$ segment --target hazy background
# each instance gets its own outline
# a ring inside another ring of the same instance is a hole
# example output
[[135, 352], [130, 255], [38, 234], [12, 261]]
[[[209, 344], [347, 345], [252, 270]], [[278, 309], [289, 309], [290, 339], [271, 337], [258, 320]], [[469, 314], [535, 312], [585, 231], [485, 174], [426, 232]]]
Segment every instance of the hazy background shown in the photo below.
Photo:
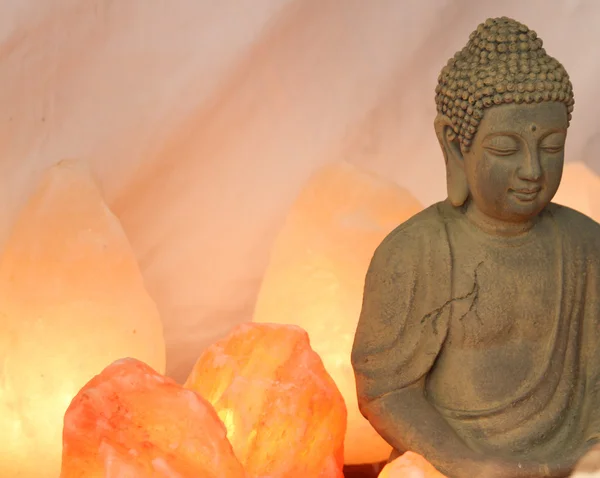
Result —
[[[169, 372], [181, 380], [204, 346], [225, 333], [235, 323], [249, 319], [272, 242], [290, 204], [309, 175], [323, 163], [343, 159], [391, 178], [404, 186], [425, 205], [445, 197], [445, 175], [432, 124], [435, 115], [434, 90], [439, 71], [451, 55], [466, 43], [469, 33], [488, 16], [512, 16], [539, 32], [548, 52], [562, 61], [571, 75], [577, 97], [566, 157], [600, 172], [599, 81], [600, 2], [568, 0], [447, 0], [3, 0], [0, 4], [0, 241], [4, 240], [16, 212], [46, 166], [65, 158], [80, 158], [90, 162], [111, 208], [120, 218], [138, 256], [149, 289], [162, 312], [168, 346]], [[580, 194], [582, 182], [571, 179]]]

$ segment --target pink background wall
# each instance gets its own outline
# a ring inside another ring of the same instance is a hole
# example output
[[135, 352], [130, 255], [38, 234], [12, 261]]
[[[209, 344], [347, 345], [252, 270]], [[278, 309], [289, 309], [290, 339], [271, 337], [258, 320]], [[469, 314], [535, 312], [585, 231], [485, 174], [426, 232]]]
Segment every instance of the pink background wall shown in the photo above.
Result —
[[[162, 312], [168, 346], [169, 372], [181, 380], [204, 346], [226, 332], [234, 323], [249, 320], [271, 244], [288, 207], [309, 175], [322, 164], [340, 158], [392, 178], [426, 204], [445, 198], [445, 173], [431, 123], [435, 115], [434, 92], [437, 75], [448, 58], [466, 43], [469, 33], [488, 16], [512, 16], [539, 32], [548, 52], [564, 63], [574, 82], [576, 104], [566, 157], [600, 171], [600, 129], [596, 120], [600, 94], [598, 86], [600, 2], [570, 0], [453, 0], [126, 0], [6, 0], [0, 6], [0, 242], [4, 240], [15, 214], [45, 167], [64, 158], [81, 158], [91, 165], [114, 212], [119, 216], [136, 252], [149, 289]], [[573, 201], [592, 204], [579, 179], [567, 179], [578, 195]], [[572, 199], [568, 189], [562, 189], [563, 203]]]

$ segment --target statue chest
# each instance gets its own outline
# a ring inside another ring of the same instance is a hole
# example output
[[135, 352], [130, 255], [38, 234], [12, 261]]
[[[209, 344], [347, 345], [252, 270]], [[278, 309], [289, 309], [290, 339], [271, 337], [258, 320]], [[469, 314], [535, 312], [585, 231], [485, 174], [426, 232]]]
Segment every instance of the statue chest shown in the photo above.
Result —
[[507, 246], [497, 241], [473, 241], [463, 237], [459, 247], [453, 247], [452, 288], [452, 318], [449, 339], [456, 346], [471, 348], [482, 348], [514, 342], [536, 343], [547, 339], [552, 335], [559, 312], [562, 283], [560, 279], [561, 272], [559, 252], [553, 241], [525, 241]]
[[551, 241], [534, 241], [503, 247], [496, 242], [474, 241], [459, 237], [458, 246], [452, 248], [452, 313], [447, 337], [430, 378], [430, 388], [440, 403], [460, 409], [505, 400], [533, 380], [538, 370], [544, 367], [560, 319], [561, 271], [559, 251]]

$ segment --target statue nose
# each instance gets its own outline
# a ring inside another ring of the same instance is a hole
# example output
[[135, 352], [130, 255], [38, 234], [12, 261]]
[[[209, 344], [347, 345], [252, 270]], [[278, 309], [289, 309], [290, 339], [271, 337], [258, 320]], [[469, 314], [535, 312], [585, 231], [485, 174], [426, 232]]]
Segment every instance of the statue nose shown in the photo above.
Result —
[[529, 151], [524, 157], [517, 172], [519, 178], [523, 180], [530, 181], [534, 182], [539, 180], [542, 175], [542, 171], [540, 162], [538, 154], [535, 149]]

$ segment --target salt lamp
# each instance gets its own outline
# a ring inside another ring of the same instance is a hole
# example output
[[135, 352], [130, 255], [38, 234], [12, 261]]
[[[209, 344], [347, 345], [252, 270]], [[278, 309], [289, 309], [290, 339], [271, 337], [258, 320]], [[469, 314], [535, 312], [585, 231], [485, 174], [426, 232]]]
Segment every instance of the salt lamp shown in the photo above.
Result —
[[122, 359], [111, 364], [82, 388], [68, 407], [64, 420], [62, 468], [60, 478], [148, 477], [157, 478], [243, 478], [245, 474], [226, 437], [226, 429], [210, 404], [196, 393], [163, 376], [144, 363], [134, 359]]
[[577, 464], [571, 476], [573, 478], [600, 478], [600, 444], [594, 444], [580, 460]]
[[89, 174], [80, 163], [62, 162], [49, 170], [17, 219], [0, 258], [0, 449], [0, 476], [18, 476], [22, 478], [57, 478], [60, 469], [61, 439], [64, 413], [75, 394], [88, 380], [116, 359], [128, 356], [140, 358], [161, 372], [165, 366], [165, 347], [160, 319], [156, 307], [146, 292], [136, 261], [120, 224], [108, 209]]
[[422, 456], [412, 452], [407, 452], [386, 465], [379, 475], [379, 478], [446, 478], [436, 469]]
[[352, 464], [379, 462], [387, 459], [391, 450], [358, 411], [353, 371], [350, 362], [352, 343], [360, 313], [365, 274], [375, 249], [386, 235], [396, 226], [421, 210], [421, 205], [408, 193], [397, 185], [362, 171], [343, 161], [326, 166], [311, 178], [290, 210], [285, 223], [276, 240], [258, 298], [253, 320], [257, 322], [286, 323], [299, 325], [309, 333], [312, 347], [320, 356], [344, 397], [348, 410], [348, 428], [345, 444], [345, 463]]
[[600, 221], [600, 177], [583, 162], [572, 162], [564, 164], [563, 174], [560, 186], [553, 200], [555, 202], [575, 209], [587, 215], [596, 221]]
[[230, 335], [208, 348], [197, 361], [185, 385], [206, 398], [214, 407], [225, 424], [231, 444], [249, 476], [253, 477], [290, 478], [303, 477], [326, 478], [341, 478], [343, 465], [343, 443], [346, 426], [346, 411], [343, 399], [317, 354], [311, 349], [307, 333], [296, 326], [268, 324], [242, 324], [232, 331]]

